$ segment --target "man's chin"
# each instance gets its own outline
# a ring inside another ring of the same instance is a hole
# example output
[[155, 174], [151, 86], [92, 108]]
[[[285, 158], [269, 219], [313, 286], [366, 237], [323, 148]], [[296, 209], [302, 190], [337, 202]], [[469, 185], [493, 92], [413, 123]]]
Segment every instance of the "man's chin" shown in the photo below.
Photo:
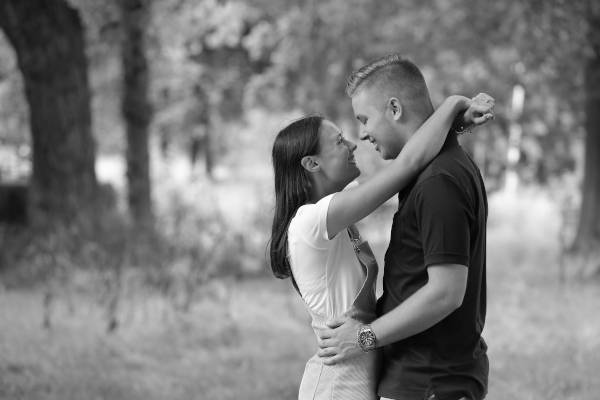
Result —
[[392, 157], [389, 153], [384, 150], [380, 150], [379, 153], [380, 153], [380, 157], [384, 160], [390, 160], [395, 158], [396, 157]]
[[380, 149], [379, 154], [380, 152], [380, 157], [385, 160], [391, 160], [396, 159], [400, 152], [396, 153], [388, 151], [385, 149]]

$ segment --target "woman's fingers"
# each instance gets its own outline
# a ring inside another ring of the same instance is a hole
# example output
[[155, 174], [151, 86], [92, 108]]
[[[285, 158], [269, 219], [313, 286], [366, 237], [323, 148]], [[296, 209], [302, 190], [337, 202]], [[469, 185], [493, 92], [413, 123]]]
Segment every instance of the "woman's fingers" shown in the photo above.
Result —
[[495, 101], [493, 97], [485, 93], [480, 93], [471, 99], [473, 103], [484, 104], [489, 104], [494, 105]]
[[494, 99], [487, 95], [481, 93], [473, 98], [470, 107], [470, 109], [480, 113], [485, 114], [493, 111], [493, 106], [494, 108], [495, 103]]
[[473, 103], [470, 107], [470, 109], [474, 111], [472, 112], [484, 114], [490, 112], [494, 111], [493, 110], [494, 105], [493, 104], [481, 103]]
[[473, 102], [469, 108], [467, 114], [472, 121], [472, 123], [476, 125], [480, 125], [485, 123], [491, 119], [493, 119], [493, 102]]
[[495, 116], [491, 113], [487, 113], [481, 116], [473, 118], [473, 122], [475, 125], [479, 125], [483, 124], [488, 121], [493, 119], [494, 117]]
[[494, 98], [485, 93], [480, 93], [472, 98], [470, 102], [469, 106], [465, 114], [465, 119], [468, 123], [476, 126], [484, 124], [490, 120], [494, 118], [493, 110], [495, 103]]

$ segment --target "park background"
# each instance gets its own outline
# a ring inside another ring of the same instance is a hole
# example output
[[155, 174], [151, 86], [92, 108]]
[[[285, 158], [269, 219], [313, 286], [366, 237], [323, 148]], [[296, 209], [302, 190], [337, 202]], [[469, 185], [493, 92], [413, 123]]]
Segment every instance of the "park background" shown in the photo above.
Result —
[[[459, 139], [483, 171], [489, 197], [488, 244], [488, 310], [485, 331], [491, 364], [488, 399], [597, 399], [600, 395], [600, 263], [600, 4], [593, 0], [413, 0], [377, 2], [373, 0], [106, 0], [3, 0], [0, 9], [0, 399], [295, 399], [304, 364], [316, 348], [308, 316], [289, 282], [272, 278], [266, 256], [273, 206], [270, 148], [277, 131], [302, 114], [318, 112], [338, 123], [355, 140], [358, 131], [344, 87], [346, 75], [370, 59], [393, 52], [404, 54], [421, 66], [436, 105], [454, 92], [470, 96], [483, 91], [496, 98], [496, 120]], [[381, 264], [396, 203], [393, 199], [359, 224]], [[385, 163], [361, 142], [356, 155], [365, 179]]]

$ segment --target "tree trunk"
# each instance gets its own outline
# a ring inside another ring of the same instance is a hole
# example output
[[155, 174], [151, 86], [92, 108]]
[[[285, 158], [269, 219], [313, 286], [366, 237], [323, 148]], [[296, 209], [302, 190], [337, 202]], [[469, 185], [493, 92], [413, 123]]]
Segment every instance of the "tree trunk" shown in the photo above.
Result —
[[585, 98], [585, 128], [586, 132], [585, 151], [585, 159], [582, 200], [579, 225], [575, 248], [586, 251], [600, 244], [600, 112], [600, 14], [597, 5], [595, 12], [588, 13], [589, 33], [589, 39], [592, 51], [585, 67], [584, 78]]
[[204, 154], [205, 172], [209, 179], [214, 179], [213, 172], [215, 164], [216, 153], [215, 133], [213, 128], [211, 125], [211, 105], [209, 97], [205, 88], [200, 84], [196, 84], [194, 88], [194, 95], [196, 100], [197, 118], [196, 122], [203, 133], [202, 138], [194, 138], [193, 140], [200, 139], [200, 146]]
[[127, 138], [127, 176], [129, 188], [128, 193], [128, 199], [131, 216], [135, 224], [147, 226], [152, 223], [152, 215], [151, 190], [149, 160], [148, 135], [152, 111], [148, 96], [149, 69], [145, 51], [145, 32], [148, 16], [147, 3], [143, 0], [121, 0], [123, 24], [122, 61], [123, 71], [123, 89], [122, 112], [125, 122]]
[[0, 3], [0, 25], [16, 52], [18, 66], [23, 75], [26, 98], [29, 106], [33, 153], [33, 163], [29, 203], [31, 221], [73, 221], [83, 217], [89, 222], [93, 222], [97, 213], [90, 212], [97, 187], [94, 165], [95, 157], [95, 146], [91, 131], [90, 96], [83, 28], [78, 12], [62, 0], [5, 0]]

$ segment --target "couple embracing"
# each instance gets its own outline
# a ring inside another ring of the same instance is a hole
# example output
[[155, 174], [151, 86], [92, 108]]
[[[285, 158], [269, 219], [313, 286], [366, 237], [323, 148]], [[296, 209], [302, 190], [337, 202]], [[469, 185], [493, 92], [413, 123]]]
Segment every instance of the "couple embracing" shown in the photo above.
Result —
[[[299, 390], [299, 399], [357, 399], [440, 400], [483, 399], [487, 391], [488, 363], [485, 343], [481, 336], [486, 312], [486, 270], [485, 265], [487, 202], [484, 184], [477, 166], [458, 144], [457, 135], [469, 127], [482, 124], [493, 118], [494, 99], [482, 93], [472, 99], [456, 95], [450, 96], [434, 111], [423, 75], [412, 62], [394, 54], [373, 61], [350, 75], [347, 88], [355, 115], [361, 125], [360, 139], [371, 141], [382, 158], [392, 161], [362, 184], [346, 188], [361, 174], [353, 154], [356, 148], [331, 121], [318, 116], [305, 117], [290, 124], [277, 135], [272, 150], [275, 184], [275, 207], [270, 250], [271, 267], [278, 278], [290, 278], [311, 316], [319, 350], [307, 363]], [[398, 195], [399, 206], [393, 220], [390, 243], [385, 256], [382, 297], [377, 300], [374, 292], [378, 268], [367, 242], [363, 241], [354, 225], [394, 195]]]

